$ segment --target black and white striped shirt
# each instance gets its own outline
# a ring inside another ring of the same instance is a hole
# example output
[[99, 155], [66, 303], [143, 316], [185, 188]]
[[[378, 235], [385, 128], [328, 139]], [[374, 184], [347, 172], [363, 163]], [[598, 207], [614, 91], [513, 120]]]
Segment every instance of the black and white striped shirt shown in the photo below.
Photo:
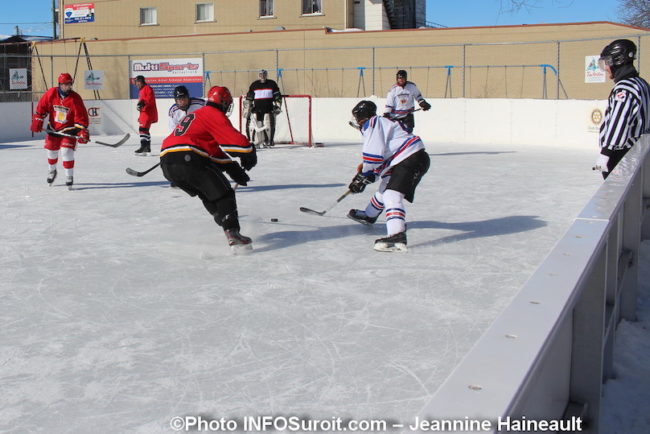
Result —
[[620, 80], [614, 86], [610, 94], [603, 122], [600, 129], [599, 142], [601, 149], [601, 154], [610, 156], [613, 151], [632, 148], [642, 134], [650, 133], [650, 88], [648, 84], [643, 78], [637, 76]]

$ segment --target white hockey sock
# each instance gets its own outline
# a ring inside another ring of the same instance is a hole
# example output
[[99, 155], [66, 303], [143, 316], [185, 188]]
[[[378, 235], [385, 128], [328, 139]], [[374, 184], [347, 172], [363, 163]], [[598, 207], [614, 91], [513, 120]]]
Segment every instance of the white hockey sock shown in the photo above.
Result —
[[377, 191], [371, 199], [364, 212], [368, 217], [372, 218], [376, 217], [380, 215], [384, 208], [384, 204], [383, 200], [382, 193]]
[[386, 217], [387, 235], [391, 236], [406, 230], [405, 217], [405, 210], [403, 202], [404, 194], [401, 193], [394, 190], [387, 190], [383, 193], [383, 197], [386, 210]]
[[58, 150], [56, 151], [47, 149], [47, 156], [49, 168], [50, 173], [51, 172], [55, 170], [57, 166], [58, 158]]
[[62, 163], [65, 170], [65, 176], [73, 176], [74, 168], [74, 150], [70, 148], [61, 148], [61, 153]]

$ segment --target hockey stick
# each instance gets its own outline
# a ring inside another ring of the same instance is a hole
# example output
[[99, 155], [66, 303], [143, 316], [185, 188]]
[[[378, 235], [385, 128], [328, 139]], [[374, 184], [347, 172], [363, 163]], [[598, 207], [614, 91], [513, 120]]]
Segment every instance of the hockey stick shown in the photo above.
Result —
[[352, 191], [348, 190], [335, 201], [330, 207], [325, 210], [320, 212], [310, 209], [311, 208], [301, 207], [299, 208], [301, 212], [322, 216], [324, 215], [351, 193], [351, 192]]
[[[115, 148], [119, 147], [129, 139], [130, 135], [128, 132], [122, 139], [115, 143], [109, 143], [96, 140], [92, 139], [89, 139], [89, 142], [93, 142], [98, 144]], [[64, 133], [52, 130], [48, 127], [49, 128], [45, 131], [50, 134], [77, 139], [79, 138], [74, 135]]]
[[158, 167], [161, 163], [159, 162], [150, 168], [144, 171], [139, 172], [129, 168], [126, 169], [126, 173], [133, 176], [140, 177], [141, 177], [147, 174]]

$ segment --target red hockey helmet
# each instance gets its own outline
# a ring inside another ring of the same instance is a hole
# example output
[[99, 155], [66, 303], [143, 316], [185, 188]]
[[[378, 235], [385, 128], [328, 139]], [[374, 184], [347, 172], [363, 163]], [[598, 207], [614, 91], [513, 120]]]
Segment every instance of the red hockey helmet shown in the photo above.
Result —
[[61, 84], [65, 84], [67, 83], [72, 84], [74, 81], [72, 77], [69, 73], [61, 73], [58, 78], [58, 83]]
[[220, 86], [214, 86], [207, 92], [207, 98], [208, 104], [211, 104], [215, 106], [228, 115], [232, 107], [233, 99], [231, 94], [228, 88]]

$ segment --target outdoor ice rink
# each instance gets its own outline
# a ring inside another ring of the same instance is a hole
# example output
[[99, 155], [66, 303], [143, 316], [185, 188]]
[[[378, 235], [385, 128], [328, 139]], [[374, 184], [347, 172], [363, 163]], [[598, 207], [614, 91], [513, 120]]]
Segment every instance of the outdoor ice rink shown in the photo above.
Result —
[[603, 181], [591, 169], [598, 149], [566, 146], [455, 145], [427, 144], [432, 164], [407, 211], [409, 253], [373, 252], [373, 240], [386, 234], [383, 217], [374, 227], [365, 227], [344, 217], [350, 208], [364, 208], [374, 189], [347, 198], [322, 217], [300, 213], [300, 205], [324, 211], [345, 191], [360, 159], [360, 144], [326, 143], [323, 149], [286, 146], [260, 151], [249, 185], [236, 190], [243, 234], [253, 237], [255, 252], [246, 256], [232, 256], [222, 233], [197, 199], [169, 186], [158, 169], [139, 179], [124, 173], [127, 166], [141, 171], [157, 163], [158, 157], [134, 157], [136, 137], [117, 150], [93, 144], [81, 145], [76, 154], [74, 191], [67, 191], [61, 166], [54, 187], [46, 186], [47, 163], [41, 140], [0, 143], [2, 212], [0, 216], [0, 308], [3, 328], [0, 344], [0, 431], [63, 433], [168, 433], [172, 417], [197, 416], [238, 420], [254, 416], [298, 415], [313, 419], [379, 419], [408, 424], [545, 257]]

